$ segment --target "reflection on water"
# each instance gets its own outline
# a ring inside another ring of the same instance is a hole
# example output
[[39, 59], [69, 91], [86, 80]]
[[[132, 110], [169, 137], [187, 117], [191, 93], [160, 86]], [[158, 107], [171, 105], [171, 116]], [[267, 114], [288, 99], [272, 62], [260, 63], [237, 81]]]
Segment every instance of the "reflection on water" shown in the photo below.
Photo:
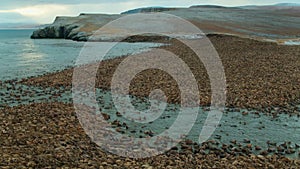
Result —
[[[0, 80], [5, 80], [39, 75], [64, 69], [73, 66], [81, 50], [85, 43], [83, 42], [76, 42], [68, 40], [54, 39], [44, 39], [34, 40], [29, 38], [29, 37], [33, 30], [0, 30]], [[147, 50], [152, 47], [160, 46], [162, 44], [146, 43], [120, 43], [110, 51], [105, 59], [117, 57]], [[99, 47], [106, 45], [110, 45], [110, 43], [102, 42], [93, 45], [94, 51], [100, 50]]]
[[32, 43], [35, 41], [28, 41], [28, 43], [23, 43], [23, 48], [22, 53], [18, 54], [21, 56], [19, 57], [23, 57], [25, 62], [34, 62], [34, 60], [39, 59], [40, 59], [44, 56], [45, 56], [44, 54], [40, 52], [38, 47], [35, 46], [35, 43]]

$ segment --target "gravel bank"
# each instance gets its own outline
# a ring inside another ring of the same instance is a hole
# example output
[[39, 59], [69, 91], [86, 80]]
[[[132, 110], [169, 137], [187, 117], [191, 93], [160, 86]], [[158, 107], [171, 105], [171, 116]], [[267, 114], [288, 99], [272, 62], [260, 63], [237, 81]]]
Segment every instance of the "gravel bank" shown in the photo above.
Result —
[[[225, 35], [207, 35], [219, 54], [225, 69], [227, 84], [227, 107], [246, 108], [254, 109], [274, 114], [280, 113], [299, 114], [299, 111], [296, 105], [300, 103], [300, 58], [300, 46], [285, 46], [274, 43], [254, 40]], [[130, 90], [130, 94], [143, 97], [148, 96], [151, 90], [159, 87], [165, 92], [169, 102], [174, 103], [179, 103], [180, 99], [179, 91], [175, 81], [167, 74], [161, 71], [152, 69], [141, 73], [133, 79]], [[176, 41], [171, 41], [171, 46], [160, 47], [176, 54], [186, 62], [196, 77], [200, 91], [201, 105], [209, 105], [210, 101], [210, 86], [208, 76], [204, 67], [191, 50]], [[46, 86], [61, 87], [59, 86], [71, 87], [73, 69], [68, 69], [63, 71], [42, 76], [22, 80], [21, 83], [37, 86]], [[109, 89], [111, 80], [113, 73], [124, 58], [118, 58], [111, 60], [103, 61], [100, 65], [98, 73], [96, 86], [105, 89]]]
[[0, 137], [1, 141], [0, 156], [0, 167], [3, 168], [250, 168], [299, 168], [300, 161], [288, 159], [284, 157], [255, 155], [237, 156], [229, 154], [225, 154], [221, 157], [215, 153], [205, 154], [195, 151], [185, 150], [179, 153], [172, 150], [164, 154], [150, 158], [138, 160], [120, 157], [109, 153], [104, 152], [92, 142], [84, 132], [76, 118], [72, 104], [52, 103], [41, 103], [8, 108], [0, 109], [0, 124], [1, 128]]

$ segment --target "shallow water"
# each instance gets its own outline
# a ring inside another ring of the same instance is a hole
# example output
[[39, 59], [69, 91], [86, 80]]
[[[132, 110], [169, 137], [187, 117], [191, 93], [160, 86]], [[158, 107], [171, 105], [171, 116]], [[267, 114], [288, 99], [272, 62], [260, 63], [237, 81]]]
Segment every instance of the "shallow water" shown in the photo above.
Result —
[[[27, 77], [40, 75], [51, 72], [62, 70], [69, 67], [74, 66], [76, 60], [85, 44], [84, 42], [77, 42], [69, 40], [53, 39], [30, 39], [29, 37], [33, 30], [0, 30], [0, 80], [2, 81], [12, 79], [18, 79]], [[163, 44], [149, 43], [124, 43], [122, 42], [113, 47], [107, 54], [104, 59], [108, 59], [145, 51], [153, 47], [161, 46]], [[97, 42], [90, 45], [88, 50], [95, 51], [100, 50], [104, 47], [113, 45], [109, 42]]]
[[[235, 140], [240, 143], [245, 147], [248, 143], [243, 144], [244, 140], [250, 140], [253, 146], [259, 146], [264, 149], [268, 149], [267, 141], [270, 141], [278, 145], [287, 142], [291, 142], [290, 146], [295, 148], [295, 143], [299, 145], [300, 143], [300, 118], [296, 116], [291, 116], [284, 114], [282, 114], [275, 118], [265, 115], [261, 113], [258, 115], [254, 113], [255, 111], [241, 110], [238, 112], [224, 112], [218, 127], [210, 139], [214, 139], [223, 144], [230, 144], [231, 140]], [[112, 100], [109, 92], [98, 91], [97, 96], [99, 101], [104, 100], [106, 101], [100, 102], [99, 107], [102, 108], [103, 112], [108, 113], [114, 119], [122, 119], [129, 126], [129, 130], [125, 130], [125, 133], [131, 135], [130, 128], [137, 132], [133, 135], [136, 137], [143, 134], [144, 131], [148, 130], [152, 131], [156, 134], [163, 132], [173, 124], [178, 116], [180, 106], [175, 104], [167, 104], [166, 108], [162, 115], [154, 121], [150, 123], [144, 124], [133, 122], [126, 118], [116, 116], [116, 112], [120, 111], [116, 109], [113, 102], [107, 100]], [[199, 142], [199, 135], [201, 131], [208, 114], [207, 108], [199, 107], [198, 117], [187, 137], [195, 142]], [[150, 105], [146, 98], [146, 102], [134, 97], [131, 97], [133, 103], [137, 110], [147, 110]], [[297, 150], [295, 154], [285, 155], [294, 158], [298, 158]], [[248, 112], [248, 115], [243, 115], [242, 112]], [[259, 153], [259, 151], [253, 151], [253, 153]]]
[[284, 45], [300, 45], [300, 40], [295, 41], [297, 40], [288, 40], [290, 41], [286, 41], [285, 40]]
[[[255, 114], [254, 111], [241, 110], [230, 112], [226, 111], [223, 115], [221, 120], [216, 130], [210, 138], [216, 140], [222, 144], [230, 144], [233, 139], [244, 146], [248, 145], [243, 140], [250, 140], [253, 146], [259, 146], [264, 149], [268, 148], [267, 140], [279, 145], [285, 142], [291, 142], [290, 147], [295, 149], [295, 143], [299, 145], [300, 143], [300, 117], [282, 114], [275, 118], [262, 114]], [[127, 135], [134, 137], [145, 137], [144, 131], [153, 131], [155, 136], [156, 135], [164, 131], [172, 125], [178, 116], [180, 105], [172, 104], [168, 104], [161, 115], [153, 121], [149, 123], [141, 123], [133, 121], [125, 116], [117, 116], [115, 112], [121, 112], [115, 108], [110, 92], [97, 89], [96, 95], [98, 103], [98, 105], [102, 112], [109, 114], [111, 118], [110, 121], [118, 120], [127, 124], [128, 128], [127, 130], [122, 127], [122, 131]], [[57, 102], [72, 103], [73, 101], [71, 90], [68, 90], [62, 87], [58, 89], [50, 88], [44, 88], [21, 85], [15, 85], [15, 89], [11, 89], [12, 85], [10, 84], [2, 84], [0, 87], [0, 102], [4, 103], [8, 106], [16, 106], [22, 104], [49, 102]], [[198, 143], [200, 133], [208, 114], [207, 108], [199, 107], [198, 116], [191, 130], [187, 135], [188, 138]], [[136, 97], [130, 96], [133, 104], [138, 111], [144, 111], [150, 108], [150, 101], [146, 98], [142, 100]], [[300, 149], [296, 149], [295, 153], [286, 156], [293, 158], [298, 158], [298, 152]], [[86, 96], [83, 96], [81, 102], [89, 105], [86, 101]], [[244, 115], [240, 112], [248, 112], [248, 115]], [[260, 153], [260, 151], [253, 150], [253, 153]]]

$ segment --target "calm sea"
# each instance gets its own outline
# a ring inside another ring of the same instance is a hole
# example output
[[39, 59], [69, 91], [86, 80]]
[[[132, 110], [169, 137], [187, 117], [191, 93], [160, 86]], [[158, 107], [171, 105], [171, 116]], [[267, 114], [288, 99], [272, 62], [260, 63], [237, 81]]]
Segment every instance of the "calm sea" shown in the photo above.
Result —
[[[70, 40], [54, 39], [30, 39], [30, 36], [33, 30], [0, 30], [0, 80], [18, 79], [31, 76], [41, 75], [46, 73], [64, 69], [68, 67], [73, 66], [81, 51], [85, 43], [83, 42], [75, 42]], [[108, 53], [107, 57], [112, 58], [130, 54], [149, 49], [151, 47], [159, 46], [161, 44], [147, 43], [120, 43]], [[110, 45], [110, 42], [100, 42], [101, 46], [106, 45]]]

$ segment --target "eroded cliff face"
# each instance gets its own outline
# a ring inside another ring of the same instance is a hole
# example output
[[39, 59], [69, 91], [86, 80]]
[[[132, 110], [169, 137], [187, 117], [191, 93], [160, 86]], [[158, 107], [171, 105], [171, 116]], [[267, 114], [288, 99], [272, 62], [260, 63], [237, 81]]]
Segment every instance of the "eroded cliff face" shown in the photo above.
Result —
[[93, 14], [80, 14], [79, 16], [75, 17], [56, 17], [55, 21], [52, 24], [45, 27], [37, 30], [32, 33], [31, 38], [33, 39], [54, 38], [61, 39], [69, 39], [79, 41], [87, 41], [88, 38], [97, 30], [110, 21], [119, 17], [119, 15], [113, 15]]
[[75, 28], [75, 30], [79, 28], [79, 26], [77, 25], [51, 25], [53, 26], [48, 26], [42, 29], [41, 29], [34, 31], [31, 37], [32, 38], [58, 38], [73, 39], [76, 34], [74, 31]]

